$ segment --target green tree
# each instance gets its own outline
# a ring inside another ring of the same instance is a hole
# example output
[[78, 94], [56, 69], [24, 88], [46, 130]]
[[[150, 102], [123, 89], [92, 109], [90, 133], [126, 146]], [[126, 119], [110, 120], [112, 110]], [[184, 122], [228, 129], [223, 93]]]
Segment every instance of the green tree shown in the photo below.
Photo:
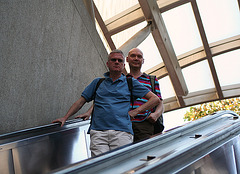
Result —
[[201, 104], [193, 107], [190, 107], [190, 111], [187, 111], [185, 115], [184, 116], [184, 120], [187, 121], [193, 121], [208, 115], [210, 115], [218, 111], [225, 110], [230, 110], [236, 112], [239, 116], [240, 112], [240, 97], [238, 97], [236, 98], [226, 99], [212, 102], [206, 103]]

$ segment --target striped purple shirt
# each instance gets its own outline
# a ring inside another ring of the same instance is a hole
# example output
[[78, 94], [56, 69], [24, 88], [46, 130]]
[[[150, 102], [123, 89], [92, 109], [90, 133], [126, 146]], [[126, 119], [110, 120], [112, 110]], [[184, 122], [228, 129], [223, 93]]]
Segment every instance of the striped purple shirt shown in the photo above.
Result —
[[[150, 80], [150, 76], [144, 73], [139, 77], [138, 76], [137, 80], [151, 91], [152, 91], [151, 83]], [[149, 116], [152, 111], [153, 113], [153, 109], [149, 110], [144, 111], [146, 112], [140, 113], [131, 121], [136, 122], [140, 122], [144, 120]], [[137, 108], [148, 101], [146, 98], [137, 98], [134, 102], [133, 109]], [[155, 78], [155, 88], [156, 94], [160, 99], [161, 101], [162, 99], [161, 94], [159, 86], [159, 83], [157, 78]], [[127, 74], [127, 77], [133, 77], [129, 74]], [[131, 103], [131, 107], [132, 109], [132, 105]]]

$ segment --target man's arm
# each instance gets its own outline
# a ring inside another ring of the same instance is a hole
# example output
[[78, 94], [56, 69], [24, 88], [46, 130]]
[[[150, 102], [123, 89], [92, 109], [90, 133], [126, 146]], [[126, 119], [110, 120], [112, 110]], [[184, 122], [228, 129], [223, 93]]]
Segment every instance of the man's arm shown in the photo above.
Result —
[[145, 111], [150, 109], [154, 107], [155, 106], [160, 104], [160, 100], [159, 97], [152, 92], [151, 91], [149, 92], [144, 96], [147, 100], [148, 98], [148, 101], [142, 105], [135, 109], [128, 112], [130, 116], [131, 117], [133, 118], [138, 114]]
[[81, 118], [85, 120], [88, 120], [89, 119], [91, 115], [93, 110], [94, 104], [88, 109], [88, 111], [86, 113], [82, 114], [79, 115], [74, 118]]
[[52, 123], [60, 122], [61, 123], [61, 127], [63, 126], [68, 118], [73, 115], [80, 110], [85, 103], [86, 103], [86, 99], [85, 98], [81, 96], [80, 99], [75, 102], [70, 108], [65, 116], [61, 118], [59, 118], [53, 121]]
[[151, 113], [147, 118], [151, 123], [155, 123], [160, 116], [161, 116], [164, 111], [163, 103], [161, 99], [160, 102], [157, 106], [155, 110], [155, 112]]
[[155, 111], [152, 113], [147, 117], [148, 121], [152, 122], [150, 123], [155, 123], [160, 116], [161, 116], [164, 111], [164, 108], [163, 103], [161, 99], [161, 96], [160, 91], [158, 79], [157, 80], [156, 75], [154, 81], [153, 82], [153, 78], [151, 78], [155, 76], [150, 76], [151, 81], [151, 85], [153, 89], [151, 89], [155, 91], [154, 93], [157, 95], [159, 95], [155, 92], [159, 90], [160, 100], [160, 104], [156, 106]]

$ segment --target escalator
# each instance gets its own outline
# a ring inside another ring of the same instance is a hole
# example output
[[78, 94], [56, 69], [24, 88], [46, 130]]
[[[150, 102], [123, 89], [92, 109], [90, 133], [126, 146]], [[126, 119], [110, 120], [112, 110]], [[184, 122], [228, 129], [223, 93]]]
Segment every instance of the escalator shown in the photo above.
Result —
[[2, 135], [0, 137], [0, 168], [1, 174], [38, 174], [47, 173], [55, 169], [75, 163], [89, 158], [89, 135], [86, 133], [89, 126], [89, 121], [68, 120], [63, 127], [60, 127], [58, 123], [48, 125], [24, 130]]
[[82, 121], [70, 120], [61, 128], [58, 123], [49, 125], [7, 134], [0, 136], [0, 171], [4, 174], [52, 173], [53, 174], [78, 173], [91, 174], [102, 173], [106, 174], [124, 173], [128, 174], [133, 173], [180, 173], [185, 174], [210, 173], [223, 174], [227, 173], [234, 174], [240, 173], [240, 121], [239, 117], [236, 113], [229, 111], [221, 111], [193, 122], [189, 123], [146, 140], [117, 149], [94, 158], [90, 158], [89, 145], [89, 137], [86, 133], [89, 125], [89, 121]]

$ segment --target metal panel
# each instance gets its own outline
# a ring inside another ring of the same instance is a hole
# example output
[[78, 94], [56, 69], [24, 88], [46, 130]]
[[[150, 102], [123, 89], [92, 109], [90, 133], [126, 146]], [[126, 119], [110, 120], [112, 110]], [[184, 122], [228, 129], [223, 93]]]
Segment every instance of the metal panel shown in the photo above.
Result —
[[38, 138], [35, 142], [24, 145], [13, 149], [13, 155], [14, 163], [16, 174], [21, 174], [32, 173], [36, 174], [45, 173], [57, 168], [59, 168], [88, 158], [86, 146], [84, 136], [83, 137], [84, 132], [81, 132], [80, 128], [76, 128], [71, 130], [70, 130], [51, 135], [46, 135], [46, 137]]
[[240, 140], [238, 135], [237, 137], [233, 139], [229, 142], [220, 147], [209, 154], [205, 155], [204, 157], [178, 172], [179, 174], [196, 173], [201, 173], [222, 174], [227, 174], [232, 173], [230, 174], [235, 174], [239, 173], [240, 170], [239, 165], [239, 161], [236, 161], [237, 156], [239, 159], [239, 154], [236, 154], [234, 151], [235, 148], [239, 148], [240, 146]]
[[13, 164], [12, 154], [11, 150], [8, 150], [4, 151], [0, 151], [0, 168], [1, 174], [14, 174], [14, 168], [12, 164]]
[[228, 111], [224, 111], [198, 120], [187, 124], [144, 141], [128, 145], [110, 152], [106, 153], [94, 158], [89, 158], [89, 136], [85, 136], [90, 122], [84, 122], [68, 123], [62, 128], [56, 124], [54, 126], [37, 128], [17, 132], [0, 137], [0, 172], [5, 174], [52, 173], [60, 174], [67, 173], [105, 173], [103, 174], [112, 173], [181, 173], [239, 173], [240, 169], [240, 120], [238, 114]]
[[91, 159], [57, 170], [51, 172], [56, 174], [71, 173], [99, 173], [109, 174], [116, 173], [178, 173], [182, 173], [186, 174], [191, 173], [237, 173], [239, 170], [239, 160], [240, 156], [239, 149], [240, 123], [239, 116], [233, 112], [225, 111], [198, 120], [187, 124], [183, 126], [141, 142], [102, 155], [96, 158]]
[[89, 144], [89, 135], [86, 133], [89, 126], [89, 121], [83, 122], [79, 122], [75, 123], [70, 121], [62, 128], [57, 124], [52, 125], [33, 129], [29, 130], [25, 130], [6, 135], [0, 136], [0, 169], [1, 173], [8, 174], [13, 174], [11, 173], [20, 174], [40, 174], [49, 172], [55, 169], [59, 168], [81, 161], [90, 157]]

